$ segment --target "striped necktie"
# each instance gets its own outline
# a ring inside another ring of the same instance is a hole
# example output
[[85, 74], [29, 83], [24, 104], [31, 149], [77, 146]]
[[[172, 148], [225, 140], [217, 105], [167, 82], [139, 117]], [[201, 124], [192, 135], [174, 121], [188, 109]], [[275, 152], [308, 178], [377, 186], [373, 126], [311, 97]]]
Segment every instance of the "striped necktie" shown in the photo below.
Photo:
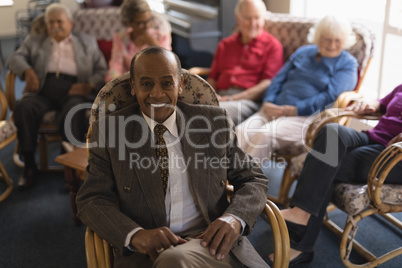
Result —
[[165, 141], [163, 137], [163, 135], [167, 129], [164, 125], [160, 124], [159, 124], [155, 126], [154, 131], [157, 136], [156, 147], [156, 154], [158, 158], [159, 168], [165, 197], [166, 195], [167, 188], [168, 182], [169, 170], [168, 165], [169, 167], [168, 160], [168, 150], [167, 150]]

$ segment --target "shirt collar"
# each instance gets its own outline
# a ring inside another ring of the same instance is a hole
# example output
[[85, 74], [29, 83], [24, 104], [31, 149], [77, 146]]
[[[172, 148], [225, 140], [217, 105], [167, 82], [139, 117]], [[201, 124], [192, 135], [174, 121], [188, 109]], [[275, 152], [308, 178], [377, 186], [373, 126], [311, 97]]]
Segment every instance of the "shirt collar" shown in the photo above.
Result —
[[248, 44], [243, 44], [242, 41], [241, 33], [239, 31], [237, 34], [237, 39], [239, 43], [245, 46], [249, 46], [254, 44], [256, 42], [262, 39], [263, 37], [262, 38], [264, 31], [263, 29], [260, 34], [251, 40], [250, 41]]
[[54, 38], [50, 37], [51, 42], [55, 44], [62, 43], [71, 43], [72, 41], [72, 34], [70, 33], [67, 37], [59, 42], [57, 42]]
[[[174, 111], [171, 116], [170, 116], [162, 123], [173, 136], [177, 138], [178, 136], [178, 130], [176, 122], [176, 110], [174, 110]], [[154, 120], [143, 113], [142, 114], [146, 121], [148, 125], [152, 132], [153, 134], [154, 132], [154, 127], [159, 123]]]

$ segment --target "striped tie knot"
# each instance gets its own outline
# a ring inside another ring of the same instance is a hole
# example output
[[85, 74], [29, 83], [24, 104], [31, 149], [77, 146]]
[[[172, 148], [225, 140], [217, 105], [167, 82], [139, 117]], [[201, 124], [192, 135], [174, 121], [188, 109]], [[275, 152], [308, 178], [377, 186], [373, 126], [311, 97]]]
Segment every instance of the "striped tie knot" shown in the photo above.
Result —
[[168, 160], [168, 150], [167, 150], [165, 141], [162, 135], [166, 132], [167, 128], [163, 125], [159, 124], [155, 126], [154, 131], [157, 136], [156, 147], [156, 154], [158, 158], [159, 168], [160, 173], [162, 181], [163, 191], [164, 189], [164, 195], [166, 196], [167, 187], [168, 183], [169, 169]]

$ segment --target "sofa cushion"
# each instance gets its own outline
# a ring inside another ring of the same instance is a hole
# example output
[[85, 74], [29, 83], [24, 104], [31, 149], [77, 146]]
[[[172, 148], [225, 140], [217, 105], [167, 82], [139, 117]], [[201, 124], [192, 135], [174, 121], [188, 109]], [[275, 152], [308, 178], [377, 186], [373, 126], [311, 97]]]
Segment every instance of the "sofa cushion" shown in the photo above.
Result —
[[109, 63], [110, 58], [111, 56], [111, 52], [113, 44], [113, 41], [107, 40], [97, 40], [98, 45], [100, 50], [103, 54], [107, 63]]

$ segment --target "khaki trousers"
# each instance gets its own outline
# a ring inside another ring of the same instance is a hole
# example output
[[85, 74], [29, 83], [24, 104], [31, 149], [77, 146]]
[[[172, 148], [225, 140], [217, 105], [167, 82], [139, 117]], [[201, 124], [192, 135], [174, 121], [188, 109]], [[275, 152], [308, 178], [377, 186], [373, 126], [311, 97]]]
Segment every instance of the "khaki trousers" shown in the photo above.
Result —
[[161, 252], [157, 259], [155, 261], [153, 265], [154, 268], [168, 268], [172, 267], [179, 268], [201, 268], [232, 268], [243, 267], [242, 263], [231, 253], [227, 256], [221, 261], [219, 261], [213, 256], [209, 252], [209, 247], [205, 248], [201, 246], [201, 239], [190, 239], [187, 243], [173, 247], [171, 247]]

